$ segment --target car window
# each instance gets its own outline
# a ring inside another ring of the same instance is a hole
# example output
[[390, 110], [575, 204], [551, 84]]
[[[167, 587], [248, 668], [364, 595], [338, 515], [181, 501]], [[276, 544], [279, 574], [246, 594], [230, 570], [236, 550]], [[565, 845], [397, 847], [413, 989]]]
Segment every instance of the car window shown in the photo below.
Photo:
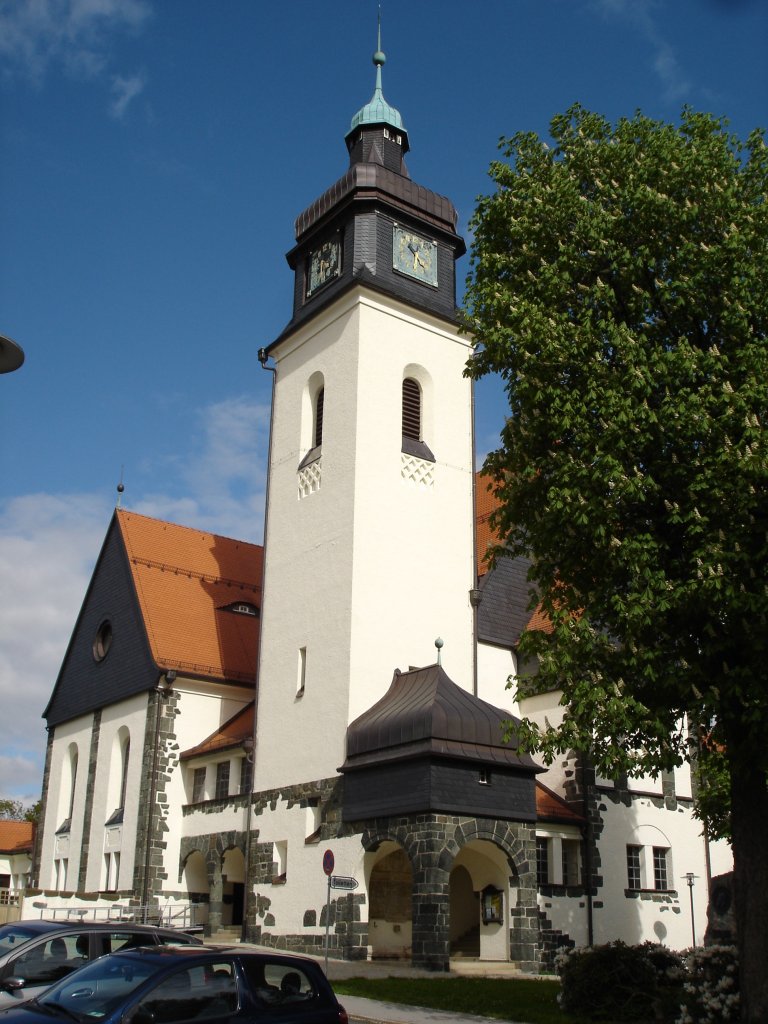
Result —
[[7, 953], [26, 941], [35, 936], [36, 932], [12, 924], [0, 928], [0, 955]]
[[36, 943], [13, 961], [11, 971], [12, 975], [24, 978], [28, 984], [51, 983], [64, 977], [73, 970], [83, 965], [88, 960], [88, 936], [84, 933], [64, 935], [58, 934], [50, 938]]
[[77, 1019], [99, 1020], [115, 1009], [149, 978], [156, 969], [156, 965], [143, 962], [139, 959], [124, 957], [104, 957], [92, 961], [70, 979], [65, 978], [37, 999], [42, 1006], [58, 1006], [63, 1008], [67, 1014]]
[[258, 960], [244, 960], [243, 965], [251, 990], [257, 1003], [268, 1006], [289, 1004], [307, 1001], [317, 996], [316, 987], [305, 973], [291, 964]]
[[236, 975], [232, 961], [222, 960], [179, 970], [168, 976], [143, 999], [136, 1012], [146, 1011], [157, 1024], [175, 1024], [182, 1021], [220, 1018], [236, 1011], [239, 1004]]
[[125, 948], [125, 950], [142, 946], [149, 946], [154, 945], [154, 939], [151, 933], [131, 931], [129, 928], [107, 933], [102, 933], [105, 951], [113, 953]]

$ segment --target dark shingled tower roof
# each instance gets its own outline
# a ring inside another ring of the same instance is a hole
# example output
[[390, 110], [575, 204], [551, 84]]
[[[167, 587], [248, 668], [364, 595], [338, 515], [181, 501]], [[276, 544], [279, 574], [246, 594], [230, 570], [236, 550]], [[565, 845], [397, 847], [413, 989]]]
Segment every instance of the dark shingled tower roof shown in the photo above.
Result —
[[509, 713], [474, 696], [454, 683], [438, 664], [405, 672], [396, 671], [389, 691], [372, 707], [352, 723], [347, 729], [347, 758], [344, 768], [431, 755], [467, 759], [536, 772], [541, 770], [528, 754], [518, 752], [514, 729], [509, 742], [504, 742], [503, 723], [512, 720]]

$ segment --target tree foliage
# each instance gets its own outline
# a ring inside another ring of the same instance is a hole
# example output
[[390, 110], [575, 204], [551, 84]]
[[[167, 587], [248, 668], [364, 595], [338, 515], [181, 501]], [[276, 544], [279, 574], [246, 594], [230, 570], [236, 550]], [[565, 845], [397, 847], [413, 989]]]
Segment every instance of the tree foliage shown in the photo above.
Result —
[[[691, 752], [686, 719], [708, 742], [705, 759], [722, 774], [701, 805], [712, 826], [727, 819], [722, 782], [729, 786], [742, 962], [753, 971], [759, 991], [744, 984], [747, 1020], [768, 1018], [768, 989], [755, 957], [766, 953], [768, 859], [756, 839], [768, 814], [768, 501], [768, 338], [768, 153], [760, 130], [742, 142], [728, 132], [726, 122], [685, 109], [679, 126], [650, 120], [639, 113], [614, 125], [577, 105], [551, 122], [552, 147], [531, 132], [502, 140], [503, 157], [489, 170], [496, 190], [478, 201], [467, 295], [467, 325], [479, 345], [467, 371], [473, 376], [501, 373], [511, 406], [499, 447], [485, 462], [501, 504], [494, 523], [505, 550], [532, 558], [531, 580], [553, 629], [524, 634], [520, 651], [538, 666], [526, 689], [563, 689], [564, 720], [560, 728], [527, 726], [523, 739], [549, 759], [569, 748], [589, 751], [601, 773], [656, 771], [677, 764]], [[747, 898], [750, 872], [758, 900]]]
[[41, 804], [40, 800], [30, 807], [26, 807], [22, 801], [10, 798], [0, 798], [0, 819], [22, 821], [31, 821], [36, 823], [39, 818]]
[[577, 106], [552, 121], [553, 148], [528, 132], [502, 142], [507, 159], [490, 167], [497, 191], [480, 200], [472, 225], [474, 241], [467, 300], [470, 325], [480, 346], [469, 369], [474, 377], [499, 371], [506, 383], [511, 409], [500, 447], [487, 461], [502, 503], [495, 524], [509, 550], [533, 557], [532, 575], [554, 632], [526, 635], [524, 649], [539, 658], [538, 688], [564, 688], [567, 712], [561, 731], [546, 730], [537, 740], [548, 754], [589, 741], [599, 767], [610, 770], [666, 768], [687, 754], [688, 736], [679, 729], [684, 711], [718, 729], [726, 718], [737, 723], [765, 761], [768, 696], [766, 691], [768, 510], [765, 503], [768, 370], [766, 279], [768, 155], [760, 132], [741, 145], [717, 119], [685, 110], [680, 128], [636, 116], [615, 126]]

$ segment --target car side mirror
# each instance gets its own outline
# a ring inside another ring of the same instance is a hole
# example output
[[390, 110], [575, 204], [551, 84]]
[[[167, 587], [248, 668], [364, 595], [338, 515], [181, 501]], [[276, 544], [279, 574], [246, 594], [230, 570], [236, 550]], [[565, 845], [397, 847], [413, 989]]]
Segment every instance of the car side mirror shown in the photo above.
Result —
[[146, 1007], [139, 1006], [133, 1015], [128, 1019], [130, 1024], [155, 1024], [155, 1013]]
[[0, 981], [0, 987], [3, 991], [11, 992], [19, 991], [25, 987], [26, 981], [24, 978], [17, 976], [10, 976]]

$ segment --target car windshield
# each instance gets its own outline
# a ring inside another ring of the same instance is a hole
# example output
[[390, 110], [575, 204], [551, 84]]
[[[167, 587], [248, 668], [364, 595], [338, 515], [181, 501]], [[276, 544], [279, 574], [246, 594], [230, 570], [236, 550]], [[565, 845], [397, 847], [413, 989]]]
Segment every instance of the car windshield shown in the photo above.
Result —
[[22, 943], [35, 936], [36, 932], [15, 924], [9, 924], [0, 928], [0, 955], [4, 954], [16, 948]]
[[38, 998], [37, 1003], [53, 1012], [81, 1021], [102, 1019], [119, 1006], [150, 977], [158, 971], [158, 965], [133, 956], [108, 956], [89, 963], [59, 982]]

